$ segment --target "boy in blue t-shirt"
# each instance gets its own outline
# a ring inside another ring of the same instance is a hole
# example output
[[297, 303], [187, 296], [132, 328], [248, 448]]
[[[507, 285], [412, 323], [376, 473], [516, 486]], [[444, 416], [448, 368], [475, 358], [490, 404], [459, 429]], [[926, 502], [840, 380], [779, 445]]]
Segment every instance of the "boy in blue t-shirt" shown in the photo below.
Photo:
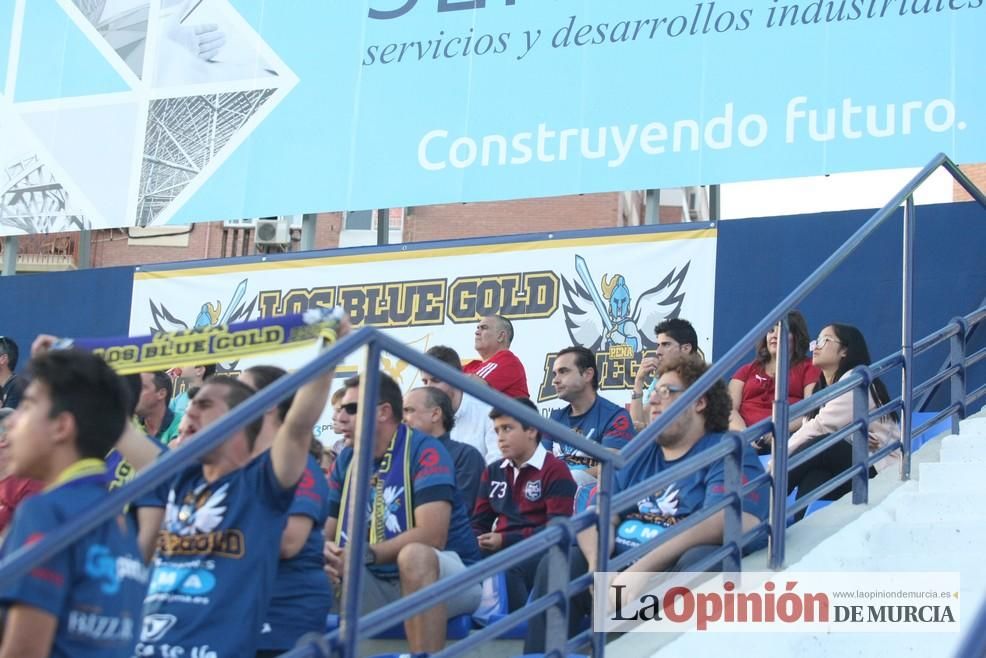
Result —
[[[32, 380], [8, 427], [11, 472], [41, 480], [47, 485], [44, 491], [25, 501], [16, 513], [10, 534], [3, 547], [3, 556], [39, 540], [106, 496], [106, 469], [101, 457], [108, 453], [122, 433], [126, 419], [126, 393], [118, 376], [99, 357], [70, 350], [39, 354], [31, 363]], [[123, 514], [96, 527], [65, 550], [16, 581], [0, 587], [0, 602], [6, 609], [0, 654], [3, 658], [31, 656], [98, 657], [132, 657], [141, 621], [141, 606], [149, 574], [139, 555], [135, 530]]]

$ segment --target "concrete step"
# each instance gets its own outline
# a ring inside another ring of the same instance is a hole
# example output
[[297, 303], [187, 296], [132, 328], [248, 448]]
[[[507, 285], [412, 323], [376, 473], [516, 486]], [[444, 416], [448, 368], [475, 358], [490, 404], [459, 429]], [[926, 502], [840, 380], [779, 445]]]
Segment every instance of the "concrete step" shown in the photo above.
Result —
[[864, 533], [865, 553], [872, 555], [891, 555], [897, 552], [927, 553], [932, 556], [938, 558], [955, 553], [961, 553], [981, 548], [986, 542], [986, 526], [966, 523], [960, 521], [939, 523], [899, 523], [878, 525], [868, 528]]
[[976, 416], [960, 421], [960, 434], [965, 436], [972, 435], [986, 435], [986, 417], [982, 416]]
[[969, 521], [981, 521], [986, 528], [986, 508], [981, 499], [958, 497], [943, 493], [935, 493], [915, 494], [911, 493], [896, 499], [893, 506], [892, 513], [894, 520], [907, 523], [921, 522], [934, 523]]
[[943, 445], [940, 454], [940, 461], [943, 463], [982, 463], [986, 462], [986, 440], [977, 443], [967, 442], [961, 444]]
[[946, 463], [924, 463], [919, 465], [919, 492], [924, 493], [986, 493], [986, 468], [980, 463], [969, 462], [963, 463], [950, 462]]

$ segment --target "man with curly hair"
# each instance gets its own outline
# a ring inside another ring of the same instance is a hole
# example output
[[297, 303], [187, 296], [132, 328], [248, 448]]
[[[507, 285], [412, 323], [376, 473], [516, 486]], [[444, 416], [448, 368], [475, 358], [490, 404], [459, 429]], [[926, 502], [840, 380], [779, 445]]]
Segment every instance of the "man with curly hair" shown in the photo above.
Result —
[[[718, 380], [695, 402], [678, 415], [650, 446], [616, 473], [613, 496], [718, 444], [728, 427], [731, 404], [726, 385]], [[655, 543], [660, 534], [693, 513], [717, 503], [726, 496], [724, 462], [718, 460], [644, 498], [628, 509], [617, 510], [615, 552], [621, 554], [643, 544]], [[721, 511], [670, 540], [656, 546], [628, 568], [627, 572], [686, 571], [722, 545], [725, 514]], [[699, 356], [687, 356], [673, 362], [660, 364], [657, 384], [649, 400], [653, 419], [659, 418], [681, 394], [707, 371], [708, 366]], [[579, 551], [572, 553], [571, 579], [597, 568], [597, 532], [593, 526], [578, 536]], [[747, 532], [767, 517], [770, 490], [766, 483], [743, 497], [742, 526]], [[583, 618], [591, 612], [592, 600], [587, 591], [571, 599], [569, 619], [569, 637], [577, 635]], [[764, 473], [763, 466], [750, 445], [744, 445], [741, 480], [745, 483]], [[524, 653], [544, 651], [544, 616], [531, 620]], [[547, 563], [543, 561], [539, 566], [534, 591], [536, 597], [547, 592]]]

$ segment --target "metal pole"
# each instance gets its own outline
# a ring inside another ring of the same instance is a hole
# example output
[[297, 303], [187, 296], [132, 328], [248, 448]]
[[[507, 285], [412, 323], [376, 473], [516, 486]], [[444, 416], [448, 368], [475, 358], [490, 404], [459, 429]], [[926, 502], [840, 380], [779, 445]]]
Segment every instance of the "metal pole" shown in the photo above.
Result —
[[708, 186], [709, 192], [709, 221], [719, 221], [721, 214], [721, 194], [720, 185], [717, 184]]
[[785, 314], [777, 324], [778, 342], [777, 353], [775, 359], [775, 388], [772, 419], [774, 424], [772, 447], [773, 474], [771, 484], [769, 552], [769, 567], [775, 570], [783, 567], [785, 555], [785, 533], [787, 520], [788, 470], [789, 411], [788, 394], [789, 387], [790, 335], [787, 315]]
[[660, 224], [660, 189], [649, 189], [645, 191], [645, 208], [644, 225], [653, 225]]
[[727, 494], [737, 494], [738, 500], [724, 510], [724, 521], [723, 546], [732, 543], [739, 547], [739, 552], [730, 553], [723, 563], [723, 571], [727, 573], [739, 573], [741, 569], [741, 559], [742, 549], [739, 545], [742, 534], [742, 490], [743, 448], [742, 440], [735, 434], [730, 437], [734, 442], [734, 450], [724, 459], [724, 484]]
[[361, 605], [364, 558], [369, 540], [367, 530], [367, 509], [370, 502], [370, 474], [373, 464], [376, 425], [375, 421], [380, 381], [379, 367], [381, 350], [377, 342], [368, 343], [359, 401], [359, 431], [354, 448], [356, 455], [349, 467], [350, 489], [347, 511], [349, 522], [344, 530], [347, 534], [346, 559], [340, 622], [343, 656], [358, 656], [358, 627]]
[[[863, 382], [852, 390], [853, 416], [853, 422], [862, 422], [862, 428], [853, 433], [852, 440], [853, 465], [866, 464], [869, 456], [868, 441], [868, 422], [869, 404], [871, 383], [869, 373], [863, 372]], [[852, 480], [852, 504], [865, 504], [868, 500], [868, 485], [869, 475], [868, 468], [864, 468], [862, 472], [855, 475]]]
[[966, 372], [965, 368], [966, 352], [966, 339], [968, 332], [968, 326], [964, 318], [957, 318], [955, 322], [959, 325], [960, 329], [958, 333], [950, 338], [950, 349], [949, 366], [959, 365], [959, 369], [950, 379], [950, 405], [959, 404], [959, 410], [951, 415], [951, 433], [957, 435], [959, 431], [959, 421], [966, 417]]
[[18, 240], [17, 236], [7, 236], [3, 238], [3, 251], [2, 276], [12, 276], [16, 274], [16, 270], [18, 247]]
[[77, 269], [88, 269], [92, 267], [91, 256], [91, 231], [87, 229], [82, 229], [79, 234], [79, 243], [77, 265]]
[[377, 212], [377, 245], [385, 245], [389, 244], [389, 209], [379, 209]]
[[901, 346], [903, 359], [902, 380], [902, 457], [900, 467], [900, 479], [905, 481], [910, 479], [911, 465], [911, 441], [913, 402], [913, 338], [912, 334], [913, 314], [913, 248], [915, 229], [915, 211], [913, 195], [908, 195], [905, 201], [903, 223], [902, 307]]
[[315, 249], [315, 235], [317, 220], [317, 214], [313, 213], [305, 213], [302, 217], [302, 228], [300, 246], [300, 251], [309, 251]]
[[[609, 460], [600, 463], [599, 483], [596, 502], [598, 517], [597, 551], [596, 568], [598, 572], [609, 572], [609, 552], [612, 542], [614, 529], [612, 522], [613, 511], [612, 506], [612, 494], [615, 483], [615, 468]], [[592, 637], [592, 655], [600, 658], [605, 655], [605, 633], [594, 633]], [[594, 592], [594, 596], [607, 596], [607, 593]]]

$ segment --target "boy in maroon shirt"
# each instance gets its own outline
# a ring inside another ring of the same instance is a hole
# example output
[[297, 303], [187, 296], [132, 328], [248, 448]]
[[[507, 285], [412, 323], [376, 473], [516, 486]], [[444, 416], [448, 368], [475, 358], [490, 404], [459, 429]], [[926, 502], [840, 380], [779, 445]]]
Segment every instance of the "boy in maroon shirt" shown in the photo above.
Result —
[[[480, 548], [487, 555], [519, 542], [543, 528], [552, 517], [572, 515], [576, 485], [566, 464], [542, 447], [538, 430], [494, 409], [490, 414], [504, 459], [489, 465], [483, 473], [472, 521]], [[506, 571], [509, 611], [515, 610], [523, 605], [532, 586], [540, 554]], [[537, 411], [536, 405], [528, 398], [516, 398], [519, 402]]]

